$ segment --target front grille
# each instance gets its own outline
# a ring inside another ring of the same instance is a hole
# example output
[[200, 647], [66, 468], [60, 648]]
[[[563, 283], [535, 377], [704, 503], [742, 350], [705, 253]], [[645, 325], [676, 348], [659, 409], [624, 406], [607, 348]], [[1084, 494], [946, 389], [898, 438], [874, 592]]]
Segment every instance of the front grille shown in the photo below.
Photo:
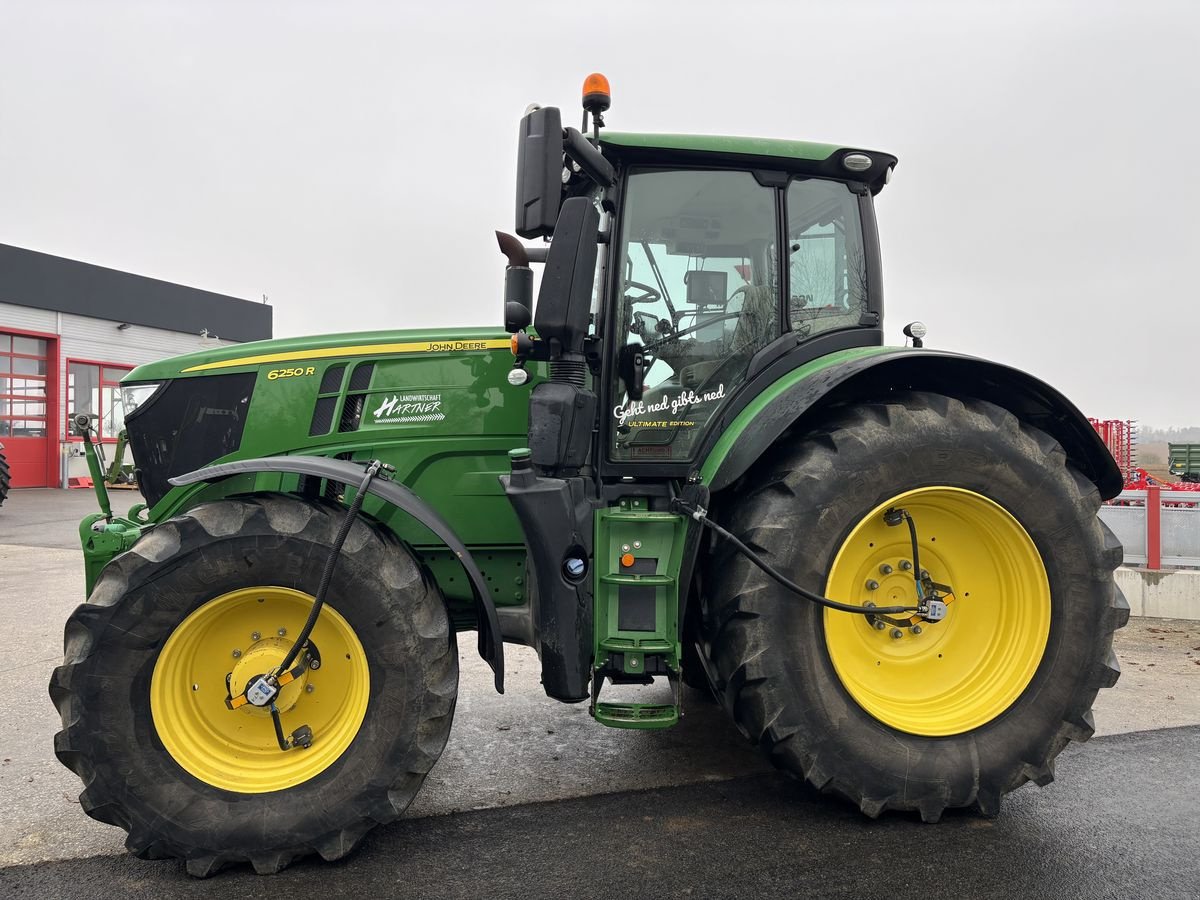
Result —
[[154, 506], [171, 488], [168, 478], [196, 470], [239, 449], [257, 373], [251, 372], [177, 379], [171, 382], [125, 419], [129, 444], [138, 467], [139, 487], [148, 504]]
[[332, 425], [337, 400], [336, 396], [318, 398], [315, 405], [309, 432], [309, 436], [323, 435], [328, 433]]
[[360, 394], [346, 398], [338, 428], [338, 432], [349, 432], [357, 430], [361, 421], [361, 417], [365, 401], [366, 395]]
[[374, 367], [374, 363], [365, 363], [357, 366], [352, 373], [348, 390], [352, 392], [359, 391], [366, 391], [369, 387]]
[[318, 393], [323, 394], [336, 393], [340, 388], [345, 369], [344, 365], [330, 366], [325, 372], [322, 378]]

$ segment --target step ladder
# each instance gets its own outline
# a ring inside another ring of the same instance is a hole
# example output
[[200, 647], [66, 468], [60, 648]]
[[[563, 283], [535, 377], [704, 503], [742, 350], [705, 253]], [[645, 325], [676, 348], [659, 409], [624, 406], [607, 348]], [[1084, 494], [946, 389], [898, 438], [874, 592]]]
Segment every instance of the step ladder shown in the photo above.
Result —
[[[617, 506], [597, 511], [594, 553], [596, 575], [594, 627], [595, 643], [590, 712], [597, 721], [611, 727], [638, 729], [667, 728], [677, 723], [681, 715], [680, 646], [680, 590], [676, 575], [680, 568], [687, 520], [673, 513], [649, 511], [646, 497], [623, 498]], [[671, 703], [632, 703], [602, 702], [599, 697], [606, 682], [617, 684], [651, 684], [656, 678], [665, 678], [671, 687]]]

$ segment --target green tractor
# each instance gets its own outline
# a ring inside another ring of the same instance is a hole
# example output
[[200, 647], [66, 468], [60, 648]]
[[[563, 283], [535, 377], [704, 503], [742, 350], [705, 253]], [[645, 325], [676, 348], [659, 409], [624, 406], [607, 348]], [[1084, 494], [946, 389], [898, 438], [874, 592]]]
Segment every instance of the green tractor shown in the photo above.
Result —
[[[558, 108], [531, 106], [520, 122], [516, 234], [497, 236], [506, 259], [503, 328], [383, 331], [276, 340], [207, 350], [137, 368], [124, 379], [128, 435], [145, 504], [114, 517], [96, 477], [103, 512], [81, 522], [88, 599], [66, 623], [65, 657], [49, 688], [63, 721], [54, 750], [82, 779], [85, 812], [128, 831], [127, 848], [140, 857], [180, 856], [198, 877], [240, 860], [267, 874], [310, 852], [332, 861], [407, 808], [447, 741], [459, 683], [457, 633], [471, 630], [503, 693], [505, 642], [535, 648], [548, 697], [585, 705], [601, 726], [660, 729], [678, 722], [689, 685], [710, 693], [777, 767], [878, 817], [884, 810], [915, 811], [927, 823], [960, 806], [995, 816], [1003, 795], [1030, 780], [1045, 785], [1065, 744], [1093, 734], [1092, 700], [1119, 676], [1111, 638], [1129, 610], [1112, 577], [1122, 549], [1095, 512], [1122, 489], [1121, 473], [1084, 416], [1055, 389], [1014, 368], [922, 347], [923, 325], [908, 326], [912, 347], [884, 347], [882, 282], [874, 202], [897, 162], [887, 153], [789, 140], [602, 132], [608, 84], [596, 75], [585, 82], [583, 130], [563, 126]], [[533, 265], [542, 267], [534, 306]]]

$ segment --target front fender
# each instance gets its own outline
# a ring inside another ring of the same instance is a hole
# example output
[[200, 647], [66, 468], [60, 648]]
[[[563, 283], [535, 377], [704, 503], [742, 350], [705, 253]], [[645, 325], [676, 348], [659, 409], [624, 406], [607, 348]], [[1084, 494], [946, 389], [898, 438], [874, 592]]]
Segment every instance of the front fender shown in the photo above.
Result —
[[962, 399], [975, 398], [994, 403], [1055, 438], [1063, 447], [1069, 460], [1096, 485], [1103, 500], [1117, 496], [1123, 487], [1123, 477], [1110, 452], [1085, 417], [1065, 396], [1044, 382], [1020, 370], [983, 359], [934, 350], [903, 348], [870, 348], [821, 358], [786, 374], [747, 403], [725, 429], [701, 467], [701, 479], [715, 492], [733, 483], [790, 427], [814, 416], [832, 403], [884, 397], [894, 390], [924, 390]]
[[[367, 492], [406, 512], [441, 539], [460, 561], [472, 585], [478, 608], [478, 651], [493, 671], [497, 692], [503, 693], [504, 662], [502, 641], [498, 615], [484, 577], [466, 546], [443, 518], [407, 486], [377, 476], [369, 485]], [[181, 486], [214, 481], [241, 474], [263, 472], [295, 474], [311, 476], [357, 487], [363, 479], [365, 466], [350, 461], [308, 456], [278, 456], [231, 462], [208, 467], [168, 479], [172, 485]]]

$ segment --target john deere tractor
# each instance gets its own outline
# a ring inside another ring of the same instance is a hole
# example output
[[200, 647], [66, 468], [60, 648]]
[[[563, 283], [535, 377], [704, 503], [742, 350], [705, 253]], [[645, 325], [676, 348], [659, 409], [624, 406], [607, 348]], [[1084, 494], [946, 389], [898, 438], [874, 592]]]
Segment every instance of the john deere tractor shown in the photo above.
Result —
[[140, 857], [180, 856], [198, 877], [240, 860], [267, 874], [310, 852], [335, 860], [407, 808], [447, 741], [459, 686], [457, 634], [471, 630], [502, 694], [506, 642], [535, 648], [548, 697], [585, 705], [597, 724], [633, 730], [667, 728], [706, 690], [778, 767], [875, 815], [912, 810], [928, 823], [959, 806], [997, 815], [1003, 795], [1028, 781], [1047, 784], [1062, 748], [1093, 733], [1092, 699], [1119, 674], [1111, 643], [1129, 610], [1111, 575], [1122, 548], [1096, 516], [1099, 503], [1122, 490], [1121, 473], [1084, 416], [1057, 391], [1019, 369], [922, 346], [923, 325], [908, 325], [911, 347], [884, 346], [882, 282], [874, 203], [897, 163], [891, 154], [830, 143], [603, 131], [608, 82], [596, 75], [585, 82], [582, 128], [564, 127], [559, 108], [530, 106], [520, 123], [515, 236], [498, 235], [506, 259], [502, 328], [390, 331], [285, 339], [205, 350], [134, 369], [124, 380], [128, 435], [145, 504], [115, 517], [96, 478], [103, 511], [81, 522], [88, 597], [66, 624], [65, 659], [49, 686], [63, 724], [54, 744], [59, 759], [82, 778], [84, 811], [128, 831], [127, 847]]

